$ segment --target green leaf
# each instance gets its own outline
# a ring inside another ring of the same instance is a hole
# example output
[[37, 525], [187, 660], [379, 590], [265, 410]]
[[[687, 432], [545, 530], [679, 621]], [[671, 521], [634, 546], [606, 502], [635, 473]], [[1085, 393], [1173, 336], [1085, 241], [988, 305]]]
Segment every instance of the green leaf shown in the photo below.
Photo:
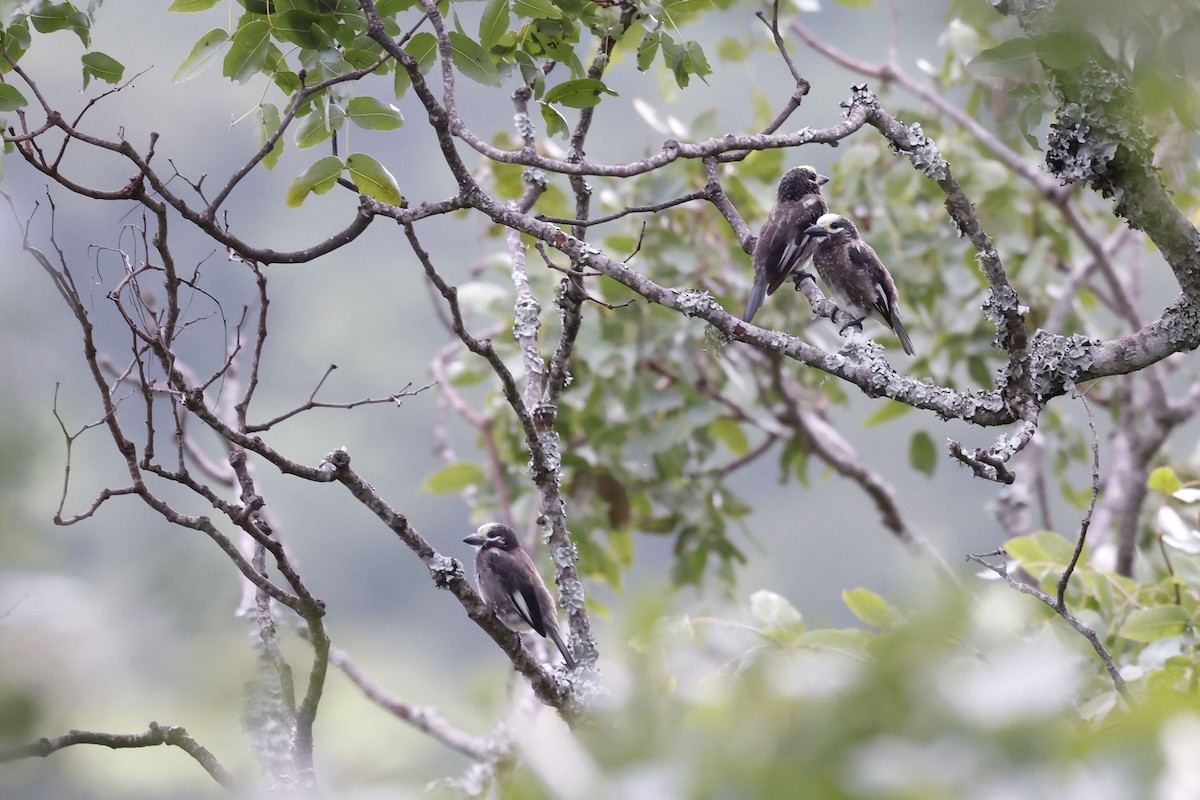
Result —
[[[1065, 566], [1073, 556], [1075, 544], [1056, 532], [1047, 530], [1033, 532], [1032, 538], [1037, 541], [1042, 550], [1053, 563]], [[1087, 561], [1085, 547], [1083, 561]]]
[[1030, 38], [1018, 37], [982, 52], [970, 61], [967, 66], [976, 75], [986, 78], [1018, 78], [1030, 76], [1035, 67], [1035, 44]]
[[483, 470], [476, 464], [468, 462], [455, 462], [445, 466], [425, 479], [421, 485], [421, 489], [428, 492], [439, 494], [453, 493], [484, 482], [485, 478]]
[[852, 590], [843, 591], [842, 596], [843, 601], [852, 613], [862, 621], [873, 627], [881, 628], [891, 625], [900, 618], [899, 612], [881, 596], [868, 589], [860, 587]]
[[1182, 634], [1189, 623], [1189, 616], [1181, 606], [1167, 605], [1158, 607], [1139, 609], [1130, 614], [1118, 634], [1124, 638], [1139, 642], [1149, 642], [1168, 637]]
[[715, 0], [665, 0], [662, 4], [664, 11], [673, 16], [679, 14], [689, 13], [713, 7]]
[[566, 81], [553, 87], [547, 91], [543, 100], [548, 103], [559, 103], [566, 106], [576, 108], [585, 108], [597, 105], [600, 101], [600, 94], [618, 95], [598, 79], [586, 78]]
[[331, 155], [323, 158], [313, 164], [290, 185], [286, 197], [286, 203], [288, 207], [295, 208], [300, 206], [310, 192], [316, 194], [323, 194], [333, 187], [342, 173], [345, 166], [340, 158]]
[[1147, 485], [1150, 490], [1159, 491], [1165, 494], [1170, 495], [1181, 489], [1183, 485], [1173, 469], [1169, 466], [1165, 466], [1154, 469], [1151, 473], [1148, 479]]
[[22, 93], [15, 87], [10, 84], [5, 83], [0, 85], [0, 111], [12, 111], [26, 106], [29, 103]]
[[564, 139], [569, 139], [570, 133], [569, 125], [560, 112], [551, 105], [545, 102], [541, 102], [540, 105], [543, 118], [546, 123], [548, 136], [552, 136], [561, 134]]
[[718, 43], [718, 55], [723, 61], [732, 63], [744, 61], [749, 55], [749, 51], [745, 44], [740, 40], [734, 37], [726, 36], [721, 39]]
[[700, 45], [694, 41], [690, 41], [680, 44], [667, 34], [661, 34], [661, 43], [664, 59], [674, 74], [677, 85], [681, 88], [686, 88], [692, 75], [702, 78], [712, 72]]
[[167, 12], [196, 12], [206, 10], [216, 5], [219, 0], [174, 0], [168, 8]]
[[322, 16], [312, 11], [293, 9], [270, 15], [270, 26], [276, 37], [280, 40], [296, 44], [304, 48], [322, 50], [330, 46], [332, 38], [321, 26]]
[[348, 156], [345, 163], [359, 191], [382, 202], [394, 205], [404, 204], [404, 198], [400, 191], [395, 177], [375, 159], [370, 156], [361, 153]]
[[490, 0], [484, 9], [480, 24], [479, 33], [480, 43], [484, 49], [490, 50], [508, 30], [510, 19], [510, 9], [509, 0]]
[[373, 97], [367, 96], [359, 96], [352, 99], [348, 102], [346, 112], [350, 119], [361, 128], [372, 130], [395, 130], [403, 125], [403, 117], [400, 111], [394, 106], [384, 103]]
[[70, 2], [58, 3], [43, 2], [39, 4], [31, 11], [29, 16], [35, 29], [42, 33], [48, 33], [60, 30], [70, 30], [76, 33], [86, 47], [90, 46], [90, 26], [91, 22], [88, 15], [76, 9]]
[[245, 24], [234, 34], [230, 50], [225, 57], [223, 65], [223, 74], [237, 82], [244, 83], [260, 71], [266, 62], [271, 42], [271, 31], [269, 23], [262, 19], [256, 19]]
[[777, 641], [789, 641], [804, 633], [805, 629], [802, 615], [787, 599], [776, 593], [766, 590], [759, 590], [750, 596], [750, 608], [753, 618], [760, 626], [764, 634]]
[[[268, 140], [280, 127], [281, 117], [279, 110], [274, 104], [264, 103], [259, 106], [255, 115], [255, 133], [257, 142], [260, 148], [265, 145]], [[262, 162], [268, 171], [274, 169], [283, 151], [283, 145], [282, 136], [275, 141], [271, 149], [264, 157]]]
[[1025, 564], [1042, 564], [1050, 561], [1049, 556], [1035, 538], [1028, 536], [1018, 536], [1007, 540], [1004, 544], [1004, 549], [1009, 556]]
[[548, 0], [513, 0], [512, 9], [515, 14], [520, 17], [540, 19], [562, 19], [562, 11]]
[[863, 428], [870, 428], [884, 423], [900, 417], [912, 410], [912, 406], [892, 400], [886, 400], [863, 424]]
[[20, 60], [30, 45], [31, 39], [28, 26], [22, 23], [14, 23], [5, 28], [0, 30], [0, 75], [9, 72], [14, 64]]
[[910, 439], [909, 452], [910, 463], [914, 468], [928, 476], [932, 476], [936, 468], [938, 455], [936, 446], [930, 434], [922, 429], [914, 433]]
[[855, 8], [863, 8], [870, 9], [875, 8], [875, 0], [835, 0], [836, 3], [843, 6]]
[[748, 439], [741, 423], [729, 417], [719, 417], [711, 422], [708, 427], [714, 436], [725, 444], [735, 456], [741, 457], [747, 453], [750, 448]]
[[225, 44], [230, 40], [227, 32], [223, 29], [217, 28], [208, 32], [198, 41], [172, 78], [173, 82], [180, 83], [191, 79], [199, 74], [214, 62], [214, 58]]
[[294, 136], [297, 146], [302, 149], [313, 146], [330, 138], [334, 132], [340, 129], [344, 120], [344, 113], [337, 105], [323, 103], [315, 108], [305, 117], [301, 121], [295, 131]]
[[1045, 65], [1053, 69], [1068, 70], [1076, 68], [1095, 56], [1100, 47], [1094, 37], [1082, 31], [1058, 31], [1039, 38], [1036, 44], [1037, 55]]
[[476, 42], [469, 37], [456, 31], [450, 31], [448, 35], [451, 45], [451, 57], [454, 64], [462, 74], [484, 85], [496, 87], [501, 86], [501, 79], [488, 53]]
[[111, 57], [101, 52], [95, 51], [82, 55], [81, 60], [83, 65], [84, 87], [88, 85], [90, 78], [94, 77], [112, 85], [118, 83], [122, 78], [124, 69], [123, 65]]
[[413, 58], [417, 61], [422, 73], [427, 73], [437, 57], [437, 39], [434, 34], [427, 32], [420, 32], [413, 37], [403, 49]]
[[643, 36], [637, 48], [637, 67], [639, 71], [645, 72], [653, 62], [658, 51], [661, 39], [661, 32], [655, 32], [647, 31]]

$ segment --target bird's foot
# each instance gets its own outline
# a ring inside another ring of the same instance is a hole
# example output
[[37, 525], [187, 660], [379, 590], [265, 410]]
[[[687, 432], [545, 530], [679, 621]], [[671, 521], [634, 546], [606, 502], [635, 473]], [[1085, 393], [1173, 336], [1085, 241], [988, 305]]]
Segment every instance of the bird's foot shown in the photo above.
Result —
[[840, 327], [839, 332], [840, 335], [844, 335], [847, 328], [856, 328], [861, 335], [863, 329], [861, 324], [867, 317], [860, 317], [862, 318], [852, 319]]
[[801, 291], [801, 284], [806, 279], [815, 281], [814, 277], [810, 272], [803, 270], [792, 273], [791, 277], [796, 291]]

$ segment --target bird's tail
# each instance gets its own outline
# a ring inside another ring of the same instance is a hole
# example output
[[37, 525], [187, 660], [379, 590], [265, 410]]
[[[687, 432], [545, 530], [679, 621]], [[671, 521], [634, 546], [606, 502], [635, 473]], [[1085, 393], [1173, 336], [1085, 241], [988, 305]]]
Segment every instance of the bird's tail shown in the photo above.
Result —
[[568, 670], [574, 670], [576, 667], [576, 663], [564, 641], [558, 628], [555, 624], [547, 625], [547, 635], [553, 640], [563, 657]]
[[898, 338], [905, 353], [910, 356], [914, 355], [914, 352], [911, 341], [907, 332], [897, 315], [892, 321], [892, 327]]
[[767, 292], [765, 277], [760, 278], [756, 276], [747, 304], [743, 319], [747, 322], [751, 322], [753, 318], [763, 303]]

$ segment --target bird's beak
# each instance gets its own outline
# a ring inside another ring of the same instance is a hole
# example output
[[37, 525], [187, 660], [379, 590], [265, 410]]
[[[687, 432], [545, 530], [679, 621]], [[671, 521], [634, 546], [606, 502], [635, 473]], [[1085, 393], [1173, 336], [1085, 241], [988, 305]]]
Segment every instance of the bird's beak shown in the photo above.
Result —
[[824, 237], [829, 235], [829, 231], [826, 229], [818, 225], [814, 225], [807, 228], [805, 232], [808, 236]]
[[486, 539], [478, 534], [474, 534], [464, 538], [462, 541], [472, 546], [481, 547], [486, 543]]
[[829, 182], [830, 178], [827, 176], [821, 175], [817, 175], [817, 181], [818, 185], [823, 185]]

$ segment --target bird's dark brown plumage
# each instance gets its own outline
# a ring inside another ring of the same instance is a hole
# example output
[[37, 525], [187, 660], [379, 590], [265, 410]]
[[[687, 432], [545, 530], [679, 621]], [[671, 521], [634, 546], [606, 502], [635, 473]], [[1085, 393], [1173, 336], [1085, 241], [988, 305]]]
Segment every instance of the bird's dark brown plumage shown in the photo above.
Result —
[[822, 280], [842, 312], [848, 317], [842, 324], [841, 330], [854, 325], [861, 330], [861, 323], [874, 313], [895, 332], [905, 353], [913, 356], [911, 341], [902, 323], [897, 290], [892, 277], [872, 247], [860, 237], [856, 228], [850, 220], [835, 214], [825, 214], [806, 232], [817, 241], [813, 255], [813, 262]]
[[799, 166], [788, 171], [780, 181], [776, 201], [763, 225], [753, 253], [754, 281], [743, 318], [747, 322], [751, 321], [767, 296], [774, 293], [790, 275], [801, 270], [812, 254], [815, 243], [806, 232], [828, 209], [820, 191], [820, 186], [829, 180], [808, 166]]
[[530, 557], [521, 545], [518, 536], [510, 527], [497, 523], [489, 523], [480, 527], [475, 535], [466, 537], [463, 541], [478, 548], [475, 559], [476, 578], [482, 598], [502, 622], [512, 630], [519, 631], [531, 629], [541, 636], [551, 639], [559, 649], [569, 669], [574, 669], [576, 664], [559, 630], [556, 604]]

